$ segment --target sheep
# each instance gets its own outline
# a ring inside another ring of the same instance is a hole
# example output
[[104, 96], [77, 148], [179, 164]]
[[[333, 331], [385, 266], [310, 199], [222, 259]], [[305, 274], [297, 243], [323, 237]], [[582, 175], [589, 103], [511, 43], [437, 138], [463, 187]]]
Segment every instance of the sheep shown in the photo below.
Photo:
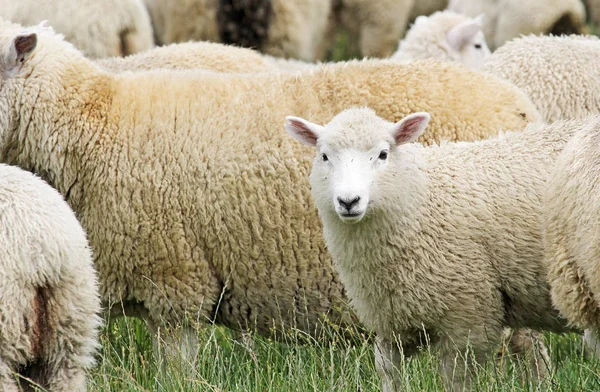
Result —
[[47, 20], [57, 32], [63, 34], [65, 38], [91, 58], [122, 56], [143, 51], [153, 47], [153, 34], [149, 16], [142, 0], [114, 0], [108, 1], [86, 0], [0, 0], [0, 17], [24, 25], [31, 25]]
[[580, 118], [593, 114], [600, 114], [600, 70], [597, 65], [600, 61], [600, 40], [596, 37], [587, 36], [549, 37], [526, 36], [508, 43], [492, 54], [483, 66], [483, 70], [509, 81], [523, 90], [533, 101], [540, 111], [545, 121], [552, 122], [562, 119]]
[[399, 46], [398, 51], [390, 58], [394, 60], [413, 60], [430, 58], [449, 61], [456, 61], [478, 70], [490, 54], [482, 30], [483, 16], [474, 19], [449, 11], [435, 12], [430, 16], [419, 16]]
[[[251, 73], [271, 71], [275, 72], [280, 69], [275, 64], [275, 59], [270, 60], [262, 56], [257, 52], [249, 49], [207, 42], [189, 42], [159, 47], [137, 54], [125, 57], [117, 57], [97, 60], [96, 64], [105, 69], [114, 72], [119, 72], [135, 70], [149, 70], [162, 68], [167, 69], [199, 69], [216, 72], [230, 72]], [[288, 62], [287, 59], [281, 62]]]
[[588, 17], [588, 20], [597, 27], [600, 26], [600, 1], [598, 0], [584, 0], [584, 4], [586, 8], [586, 13]]
[[25, 377], [49, 391], [86, 391], [86, 372], [94, 363], [94, 354], [98, 347], [98, 338], [100, 303], [95, 272], [93, 268], [91, 252], [84, 231], [71, 210], [60, 194], [39, 178], [30, 173], [12, 166], [0, 165], [0, 294], [0, 389], [5, 392], [17, 392], [21, 390], [34, 390], [30, 383], [20, 378]]
[[316, 60], [318, 46], [327, 26], [332, 0], [304, 0], [300, 1], [278, 0], [262, 0], [254, 2], [252, 6], [245, 2], [237, 2], [233, 0], [145, 0], [155, 29], [155, 37], [158, 44], [169, 44], [192, 40], [196, 41], [205, 40], [255, 48], [264, 53], [277, 57], [292, 58], [308, 61]]
[[378, 369], [384, 376], [384, 390], [391, 390], [396, 380], [386, 373], [395, 365], [402, 351], [407, 356], [414, 354], [425, 337], [440, 349], [442, 371], [448, 390], [462, 390], [463, 383], [469, 385], [468, 369], [461, 369], [462, 360], [455, 361], [457, 354], [464, 355], [470, 343], [475, 360], [482, 361], [498, 341], [504, 327], [544, 329], [561, 332], [569, 328], [553, 307], [545, 274], [541, 221], [544, 186], [552, 165], [574, 131], [587, 128], [587, 121], [560, 122], [549, 125], [531, 124], [521, 132], [509, 132], [496, 138], [469, 143], [459, 142], [426, 147], [412, 142], [421, 136], [431, 116], [425, 112], [414, 113], [395, 123], [382, 119], [371, 108], [352, 108], [339, 113], [325, 127], [298, 117], [286, 117], [285, 128], [297, 141], [317, 149], [309, 179], [313, 198], [323, 224], [323, 234], [340, 279], [360, 320], [377, 334]]
[[511, 0], [451, 0], [447, 9], [473, 17], [484, 13], [488, 22], [484, 26], [486, 41], [492, 50], [499, 48], [506, 42], [521, 35], [550, 33], [555, 35], [568, 34], [579, 34], [584, 31], [586, 15], [584, 6], [581, 0], [541, 0], [533, 1]]
[[253, 328], [259, 333], [277, 335], [291, 326], [318, 337], [323, 314], [336, 324], [347, 325], [354, 320], [323, 244], [320, 222], [311, 201], [308, 183], [304, 176], [311, 163], [307, 151], [289, 142], [278, 126], [291, 109], [324, 122], [338, 110], [349, 105], [371, 105], [390, 121], [416, 110], [428, 110], [438, 117], [431, 123], [431, 133], [421, 139], [425, 144], [445, 139], [479, 139], [507, 129], [521, 129], [540, 117], [530, 100], [512, 84], [455, 65], [430, 62], [403, 64], [379, 60], [359, 61], [323, 66], [310, 72], [245, 75], [186, 71], [105, 72], [51, 30], [0, 22], [0, 53], [4, 53], [0, 98], [0, 162], [14, 164], [39, 174], [63, 194], [89, 235], [99, 276], [101, 298], [108, 309], [122, 301], [126, 313], [143, 317], [152, 325], [179, 324], [187, 331], [186, 314], [196, 320], [212, 320], [232, 328]]
[[588, 120], [588, 126], [579, 131], [569, 142], [557, 160], [547, 184], [544, 202], [544, 237], [546, 249], [546, 260], [553, 304], [573, 325], [580, 328], [586, 328], [585, 339], [588, 346], [599, 355], [598, 334], [600, 327], [600, 284], [598, 263], [600, 252], [598, 239], [600, 189], [597, 184], [600, 173], [600, 117], [594, 116]]

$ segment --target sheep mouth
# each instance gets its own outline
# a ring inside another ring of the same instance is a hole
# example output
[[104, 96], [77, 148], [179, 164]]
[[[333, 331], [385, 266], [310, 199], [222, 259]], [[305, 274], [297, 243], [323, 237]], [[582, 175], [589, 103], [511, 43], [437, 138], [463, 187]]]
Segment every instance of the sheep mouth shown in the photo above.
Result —
[[359, 222], [363, 218], [365, 213], [364, 212], [347, 212], [343, 213], [338, 211], [338, 215], [343, 222], [348, 223], [354, 223]]
[[578, 22], [574, 16], [569, 14], [564, 14], [561, 18], [557, 20], [551, 28], [549, 33], [553, 35], [562, 35], [581, 34], [584, 32], [584, 28], [583, 24]]

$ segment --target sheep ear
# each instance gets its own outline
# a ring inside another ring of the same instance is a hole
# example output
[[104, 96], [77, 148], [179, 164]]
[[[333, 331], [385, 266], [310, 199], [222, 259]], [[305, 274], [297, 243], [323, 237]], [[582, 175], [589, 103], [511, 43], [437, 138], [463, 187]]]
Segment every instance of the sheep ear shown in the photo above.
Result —
[[6, 71], [12, 74], [20, 69], [21, 65], [26, 61], [37, 46], [37, 35], [34, 33], [25, 34], [19, 35], [12, 40], [10, 47], [5, 56], [5, 61]]
[[449, 30], [446, 36], [446, 40], [451, 48], [457, 51], [461, 51], [465, 45], [469, 43], [477, 33], [481, 31], [482, 29], [480, 22], [474, 19], [470, 19], [464, 22], [463, 22]]
[[286, 118], [286, 122], [284, 126], [288, 133], [297, 140], [303, 144], [310, 146], [315, 147], [319, 136], [322, 134], [324, 127], [320, 125], [309, 122], [301, 118], [289, 116]]
[[418, 139], [423, 133], [430, 119], [430, 114], [426, 112], [418, 112], [407, 116], [393, 125], [392, 135], [397, 145], [409, 143]]
[[472, 19], [482, 28], [483, 28], [485, 21], [485, 14], [483, 13]]

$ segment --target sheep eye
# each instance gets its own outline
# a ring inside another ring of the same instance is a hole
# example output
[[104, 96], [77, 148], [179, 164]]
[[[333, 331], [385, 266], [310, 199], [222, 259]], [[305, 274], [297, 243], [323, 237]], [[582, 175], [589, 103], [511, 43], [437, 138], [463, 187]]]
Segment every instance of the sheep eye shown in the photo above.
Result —
[[476, 44], [473, 46], [477, 49], [481, 49], [482, 47], [482, 45], [480, 44]]
[[386, 150], [382, 150], [379, 155], [378, 159], [382, 160], [386, 160], [388, 157], [388, 152]]
[[329, 158], [328, 157], [324, 152], [321, 156], [323, 161], [325, 162], [329, 161]]

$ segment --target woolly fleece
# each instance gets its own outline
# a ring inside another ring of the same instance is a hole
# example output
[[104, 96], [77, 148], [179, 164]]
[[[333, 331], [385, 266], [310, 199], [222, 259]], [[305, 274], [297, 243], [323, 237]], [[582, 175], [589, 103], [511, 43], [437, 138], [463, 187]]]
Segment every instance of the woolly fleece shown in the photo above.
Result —
[[[340, 324], [347, 309], [343, 292], [324, 247], [320, 222], [312, 202], [307, 178], [312, 153], [290, 140], [280, 126], [290, 111], [325, 123], [346, 106], [368, 105], [393, 122], [418, 109], [432, 112], [431, 132], [421, 141], [429, 143], [443, 139], [480, 139], [508, 129], [520, 129], [540, 117], [528, 98], [509, 83], [450, 64], [427, 62], [403, 65], [388, 61], [358, 61], [322, 67], [312, 72], [251, 75], [158, 71], [113, 74], [104, 72], [59, 37], [39, 28], [37, 48], [14, 77], [3, 77], [0, 101], [0, 159], [44, 175], [65, 197], [82, 222], [94, 250], [103, 301], [109, 304], [124, 300], [126, 307], [154, 321], [180, 322], [186, 311], [234, 328], [250, 326], [265, 334], [291, 326], [315, 335], [323, 313]], [[11, 40], [24, 30], [21, 26], [6, 23], [0, 24], [0, 47], [8, 50]]]
[[494, 52], [484, 65], [483, 70], [512, 82], [529, 96], [540, 111], [545, 121], [552, 122], [562, 119], [580, 118], [593, 114], [600, 114], [600, 41], [596, 36], [545, 37], [528, 36], [510, 42]]
[[547, 187], [544, 216], [546, 251], [548, 267], [548, 276], [552, 291], [552, 298], [555, 305], [573, 325], [583, 328], [593, 327], [600, 328], [600, 243], [598, 239], [600, 234], [600, 188], [597, 183], [600, 176], [600, 117], [595, 116], [587, 119], [588, 124], [572, 138], [558, 159]]
[[565, 320], [561, 319], [552, 305], [545, 271], [541, 221], [543, 196], [547, 177], [558, 155], [574, 132], [587, 127], [587, 121], [561, 122], [550, 125], [531, 124], [523, 132], [509, 132], [496, 138], [470, 143], [447, 143], [427, 147], [412, 143], [390, 148], [387, 166], [375, 174], [365, 217], [357, 223], [344, 223], [336, 213], [332, 188], [338, 181], [328, 162], [323, 162], [320, 152], [327, 151], [329, 156], [343, 156], [344, 151], [367, 151], [391, 140], [390, 132], [392, 124], [379, 118], [369, 109], [354, 109], [342, 113], [328, 124], [317, 141], [318, 150], [310, 176], [312, 194], [323, 222], [326, 243], [352, 305], [360, 320], [380, 337], [392, 342], [400, 341], [405, 355], [411, 355], [423, 341], [422, 331], [427, 331], [429, 342], [440, 348], [447, 381], [452, 378], [456, 350], [464, 351], [469, 343], [476, 358], [481, 359], [496, 348], [504, 327], [565, 331]]
[[100, 301], [91, 252], [84, 232], [72, 211], [59, 193], [33, 174], [12, 166], [0, 165], [0, 284], [0, 389], [4, 392], [17, 392], [21, 390], [34, 390], [28, 385], [19, 386], [13, 373], [17, 372], [51, 391], [86, 391], [86, 371], [94, 365], [94, 353], [98, 347]]
[[86, 56], [92, 58], [100, 58], [118, 56], [124, 56], [149, 49], [154, 46], [152, 28], [147, 10], [141, 0], [17, 0], [0, 0], [0, 17], [22, 25], [35, 25], [47, 19], [57, 33], [63, 34], [67, 40], [83, 51]]
[[485, 14], [485, 29], [486, 41], [492, 50], [500, 47], [506, 42], [521, 35], [534, 34], [546, 34], [551, 33], [557, 35], [565, 34], [582, 33], [584, 29], [586, 16], [584, 6], [581, 0], [533, 0], [529, 1], [517, 0], [451, 0], [448, 7], [449, 10], [475, 17], [481, 14]]

